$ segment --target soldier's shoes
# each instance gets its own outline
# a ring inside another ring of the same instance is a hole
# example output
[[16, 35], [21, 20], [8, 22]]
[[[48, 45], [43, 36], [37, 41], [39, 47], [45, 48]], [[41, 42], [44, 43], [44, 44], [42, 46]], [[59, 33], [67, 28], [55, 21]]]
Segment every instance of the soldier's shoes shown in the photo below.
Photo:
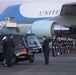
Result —
[[4, 64], [4, 67], [8, 67], [8, 65], [6, 64]]
[[13, 65], [10, 65], [4, 64], [4, 67], [13, 67]]

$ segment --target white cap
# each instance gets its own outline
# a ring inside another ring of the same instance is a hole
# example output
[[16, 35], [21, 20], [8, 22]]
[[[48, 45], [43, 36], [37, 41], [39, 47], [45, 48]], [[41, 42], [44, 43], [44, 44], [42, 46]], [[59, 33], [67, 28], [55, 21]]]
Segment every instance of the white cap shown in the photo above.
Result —
[[4, 36], [2, 40], [4, 40], [8, 37], [5, 36], [5, 38]]

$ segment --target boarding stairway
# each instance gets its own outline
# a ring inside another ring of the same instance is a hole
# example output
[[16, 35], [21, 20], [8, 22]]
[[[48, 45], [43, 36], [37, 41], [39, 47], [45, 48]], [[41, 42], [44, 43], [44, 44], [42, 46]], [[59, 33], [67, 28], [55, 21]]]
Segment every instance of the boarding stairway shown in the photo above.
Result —
[[0, 29], [2, 29], [6, 24], [6, 22], [5, 21], [1, 21], [0, 24]]
[[10, 28], [10, 27], [14, 28], [17, 27], [17, 23], [11, 22], [1, 21], [0, 24], [0, 29], [2, 29], [4, 27]]

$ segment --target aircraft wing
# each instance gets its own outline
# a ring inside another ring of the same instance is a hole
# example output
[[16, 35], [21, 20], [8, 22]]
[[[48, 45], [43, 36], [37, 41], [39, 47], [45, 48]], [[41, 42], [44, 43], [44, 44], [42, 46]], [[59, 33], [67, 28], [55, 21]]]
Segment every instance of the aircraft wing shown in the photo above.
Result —
[[61, 16], [75, 16], [76, 14], [76, 2], [72, 3], [65, 4], [63, 5], [60, 13]]

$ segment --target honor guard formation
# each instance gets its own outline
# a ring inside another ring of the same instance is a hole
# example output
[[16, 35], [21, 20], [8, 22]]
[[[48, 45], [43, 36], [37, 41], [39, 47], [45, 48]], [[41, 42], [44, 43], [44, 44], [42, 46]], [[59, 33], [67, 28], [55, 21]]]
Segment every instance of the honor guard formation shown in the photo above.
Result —
[[53, 57], [67, 53], [71, 52], [73, 49], [73, 39], [64, 37], [59, 37], [53, 36], [52, 41], [52, 55]]

